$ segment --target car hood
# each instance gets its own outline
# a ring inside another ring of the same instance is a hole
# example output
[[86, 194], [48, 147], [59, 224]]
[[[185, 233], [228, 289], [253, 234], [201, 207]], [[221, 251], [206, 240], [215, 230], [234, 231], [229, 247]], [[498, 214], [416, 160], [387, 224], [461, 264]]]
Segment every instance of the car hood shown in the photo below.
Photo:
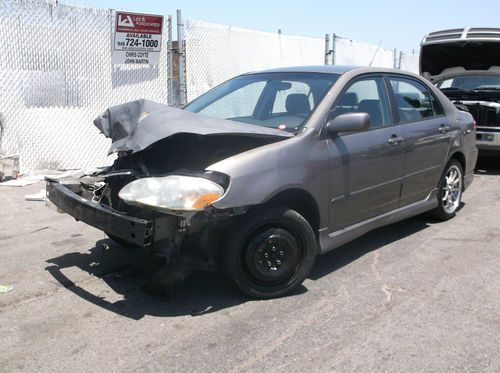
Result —
[[458, 76], [484, 74], [500, 75], [500, 42], [486, 41], [462, 40], [458, 41], [422, 45], [420, 53], [420, 74], [429, 79], [434, 83]]
[[109, 153], [125, 151], [134, 153], [143, 150], [154, 143], [177, 134], [184, 133], [202, 135], [234, 135], [267, 138], [271, 137], [278, 138], [286, 138], [293, 137], [293, 134], [283, 131], [245, 123], [209, 117], [147, 100], [138, 100], [109, 108], [104, 113], [94, 120], [94, 124], [104, 135], [112, 140]]

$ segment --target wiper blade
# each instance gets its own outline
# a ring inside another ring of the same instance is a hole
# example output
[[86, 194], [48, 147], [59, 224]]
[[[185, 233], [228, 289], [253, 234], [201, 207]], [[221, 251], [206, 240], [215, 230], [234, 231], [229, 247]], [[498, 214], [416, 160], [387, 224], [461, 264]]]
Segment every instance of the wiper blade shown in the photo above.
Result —
[[479, 87], [474, 90], [478, 91], [500, 91], [500, 88], [498, 87]]
[[470, 92], [474, 92], [474, 90], [469, 89], [465, 88], [453, 87], [448, 87], [444, 88], [440, 88], [441, 91], [453, 91]]

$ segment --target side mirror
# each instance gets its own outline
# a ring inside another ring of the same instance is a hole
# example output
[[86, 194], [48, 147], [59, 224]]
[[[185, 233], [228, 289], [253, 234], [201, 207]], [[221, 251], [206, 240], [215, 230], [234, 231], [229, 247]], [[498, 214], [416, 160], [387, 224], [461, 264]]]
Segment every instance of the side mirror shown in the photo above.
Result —
[[328, 135], [332, 138], [336, 137], [338, 133], [345, 132], [356, 132], [365, 130], [370, 128], [371, 120], [369, 113], [345, 113], [347, 114], [342, 114], [329, 121], [326, 126], [327, 131]]

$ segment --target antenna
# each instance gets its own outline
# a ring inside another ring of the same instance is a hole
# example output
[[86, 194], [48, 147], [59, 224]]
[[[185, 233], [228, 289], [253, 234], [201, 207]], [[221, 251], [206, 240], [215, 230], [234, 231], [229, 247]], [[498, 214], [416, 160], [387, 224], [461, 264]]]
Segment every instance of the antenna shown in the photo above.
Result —
[[375, 57], [381, 45], [382, 41], [381, 39], [377, 47], [376, 51], [375, 51], [371, 61], [369, 65], [369, 67], [371, 67]]

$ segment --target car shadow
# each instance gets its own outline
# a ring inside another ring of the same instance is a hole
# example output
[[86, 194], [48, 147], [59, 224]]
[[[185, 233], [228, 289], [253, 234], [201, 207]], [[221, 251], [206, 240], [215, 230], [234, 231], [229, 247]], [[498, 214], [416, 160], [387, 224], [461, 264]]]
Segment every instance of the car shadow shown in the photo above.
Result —
[[392, 243], [430, 227], [434, 223], [438, 223], [423, 215], [418, 216], [371, 231], [357, 239], [331, 251], [319, 257], [314, 268], [309, 277], [315, 281], [355, 261], [363, 256], [384, 246]]
[[[152, 294], [144, 290], [143, 286], [155, 272], [161, 268], [163, 261], [138, 249], [123, 247], [108, 238], [96, 242], [95, 246], [87, 252], [72, 252], [46, 261], [50, 265], [45, 269], [65, 288], [85, 300], [109, 311], [138, 321], [146, 315], [162, 317], [172, 317], [189, 315], [196, 316], [219, 311], [239, 305], [251, 300], [245, 297], [222, 273], [195, 272], [182, 282], [173, 286], [168, 294]], [[429, 227], [432, 223], [424, 216], [418, 216], [370, 232], [356, 240], [319, 257], [309, 278], [317, 280], [347, 265], [370, 252]], [[64, 274], [65, 269], [77, 267], [94, 277], [103, 280], [112, 291], [111, 298], [121, 298], [117, 300], [111, 300], [101, 296], [101, 292], [88, 290], [91, 286], [89, 281], [73, 281]], [[289, 297], [300, 295], [308, 290], [302, 286]]]
[[[143, 289], [143, 285], [163, 266], [164, 261], [160, 258], [147, 254], [143, 250], [123, 247], [109, 239], [104, 239], [96, 242], [95, 246], [85, 253], [73, 252], [47, 260], [50, 265], [45, 268], [61, 285], [83, 299], [107, 310], [132, 319], [138, 320], [147, 315], [166, 317], [183, 316], [187, 315], [196, 316], [232, 307], [248, 301], [240, 292], [219, 273], [195, 272], [182, 282], [173, 286], [169, 292], [165, 291], [161, 294], [148, 292]], [[91, 286], [87, 280], [77, 282], [72, 280], [64, 274], [65, 270], [74, 267], [79, 268], [92, 276], [103, 280], [112, 290], [111, 298], [122, 298], [118, 300], [109, 300], [99, 294], [95, 294], [88, 290]]]
[[475, 174], [480, 175], [500, 175], [500, 164], [499, 157], [481, 157], [481, 155], [478, 159], [475, 170]]

